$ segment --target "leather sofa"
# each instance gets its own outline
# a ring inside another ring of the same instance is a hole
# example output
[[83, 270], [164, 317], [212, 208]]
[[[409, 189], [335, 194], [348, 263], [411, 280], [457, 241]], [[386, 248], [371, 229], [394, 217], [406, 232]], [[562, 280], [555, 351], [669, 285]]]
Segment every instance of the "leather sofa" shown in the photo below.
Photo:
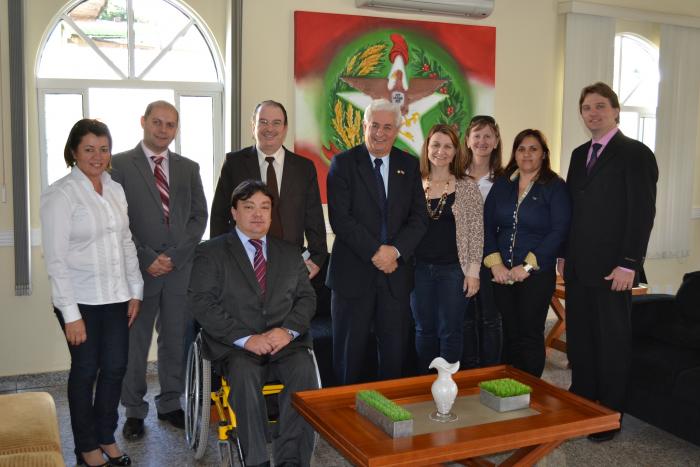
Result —
[[632, 315], [633, 334], [631, 367], [628, 384], [627, 413], [700, 446], [700, 271], [686, 274], [676, 295], [648, 295], [633, 298]]

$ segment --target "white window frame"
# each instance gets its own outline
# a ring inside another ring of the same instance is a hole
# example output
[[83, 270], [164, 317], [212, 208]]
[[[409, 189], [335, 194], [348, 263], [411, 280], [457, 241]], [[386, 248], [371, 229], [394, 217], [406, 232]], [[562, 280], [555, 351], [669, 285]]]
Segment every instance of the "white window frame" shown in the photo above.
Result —
[[[138, 76], [134, 76], [135, 64], [133, 37], [133, 0], [126, 0], [130, 31], [128, 43], [128, 76], [124, 76], [123, 71], [117, 73], [125, 79], [90, 79], [38, 78], [38, 73], [43, 51], [50, 36], [61, 20], [72, 22], [68, 16], [69, 12], [84, 0], [75, 0], [65, 5], [53, 18], [45, 32], [40, 43], [40, 52], [34, 69], [39, 116], [38, 120], [40, 143], [40, 169], [42, 192], [48, 185], [48, 175], [47, 171], [48, 153], [45, 120], [45, 94], [80, 94], [83, 98], [83, 118], [90, 117], [89, 88], [140, 89], [168, 89], [174, 92], [175, 100], [174, 105], [179, 110], [180, 96], [211, 97], [213, 118], [212, 125], [213, 149], [213, 182], [215, 187], [218, 174], [217, 168], [222, 165], [224, 157], [224, 121], [225, 117], [224, 100], [225, 88], [224, 84], [223, 61], [221, 54], [204, 22], [195, 11], [176, 0], [163, 0], [179, 10], [191, 19], [170, 44], [191, 27], [198, 27], [212, 55], [218, 82], [162, 81], [144, 80], [140, 78], [157, 63], [168, 50], [170, 46], [166, 47]], [[180, 132], [174, 142], [176, 152], [180, 153]], [[113, 63], [103, 54], [98, 52], [105, 62], [113, 68]], [[134, 119], [138, 119], [141, 115], [134, 115]], [[88, 38], [88, 45], [93, 42]]]
[[[633, 112], [637, 113], [637, 135], [627, 135], [640, 141], [644, 141], [644, 129], [643, 120], [646, 118], [656, 118], [658, 103], [658, 94], [657, 101], [653, 107], [629, 106], [624, 104], [623, 97], [620, 92], [621, 84], [621, 73], [623, 54], [622, 50], [618, 53], [616, 49], [615, 57], [613, 88], [618, 95], [620, 102], [620, 112]], [[659, 48], [646, 38], [638, 34], [630, 32], [621, 32], [615, 34], [615, 39], [629, 39], [637, 41], [654, 52], [658, 68], [659, 58]]]

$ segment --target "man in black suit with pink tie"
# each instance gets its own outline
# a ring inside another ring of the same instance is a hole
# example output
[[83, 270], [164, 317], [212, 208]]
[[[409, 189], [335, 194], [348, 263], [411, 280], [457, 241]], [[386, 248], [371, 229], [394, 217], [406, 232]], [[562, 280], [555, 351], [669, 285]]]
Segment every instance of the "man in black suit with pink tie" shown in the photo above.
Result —
[[[583, 121], [593, 138], [573, 151], [567, 179], [572, 201], [572, 219], [565, 261], [560, 261], [559, 268], [566, 282], [568, 356], [572, 367], [572, 392], [623, 412], [631, 348], [631, 290], [643, 272], [643, 265], [654, 219], [658, 169], [653, 152], [642, 143], [627, 137], [618, 129], [620, 106], [616, 93], [605, 83], [596, 83], [582, 89], [579, 104]], [[618, 430], [589, 435], [592, 441], [606, 441], [612, 439]]]

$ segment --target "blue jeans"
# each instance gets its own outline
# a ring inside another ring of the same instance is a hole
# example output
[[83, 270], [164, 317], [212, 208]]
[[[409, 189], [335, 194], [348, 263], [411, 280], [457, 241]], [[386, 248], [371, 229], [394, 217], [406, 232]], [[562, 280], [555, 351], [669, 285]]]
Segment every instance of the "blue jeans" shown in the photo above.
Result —
[[461, 368], [465, 369], [490, 366], [500, 364], [502, 357], [502, 324], [501, 315], [495, 303], [492, 280], [492, 275], [489, 269], [482, 266], [480, 273], [480, 289], [470, 302], [465, 317], [464, 329], [465, 339]]
[[[118, 407], [122, 382], [126, 370], [128, 355], [128, 329], [127, 302], [100, 305], [78, 305], [86, 328], [87, 340], [78, 346], [68, 345], [71, 358], [71, 363], [67, 391], [76, 455], [96, 449], [101, 445], [111, 444], [115, 442], [114, 434], [118, 420]], [[62, 328], [64, 324], [61, 312], [54, 308], [57, 317]]]
[[427, 374], [430, 361], [439, 356], [452, 363], [460, 360], [462, 354], [464, 317], [468, 302], [463, 290], [464, 277], [459, 263], [445, 264], [430, 264], [418, 262], [415, 269], [415, 285], [411, 297], [411, 306], [415, 322], [416, 330], [415, 342], [418, 362], [418, 374]]

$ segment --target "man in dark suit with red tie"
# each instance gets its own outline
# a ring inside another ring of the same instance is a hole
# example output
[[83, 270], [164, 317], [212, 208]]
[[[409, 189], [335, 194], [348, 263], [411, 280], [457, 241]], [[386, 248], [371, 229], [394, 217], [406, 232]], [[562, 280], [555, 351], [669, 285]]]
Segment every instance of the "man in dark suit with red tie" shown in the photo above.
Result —
[[326, 229], [321, 204], [316, 170], [312, 162], [308, 159], [288, 151], [283, 145], [288, 126], [287, 113], [283, 105], [277, 101], [267, 100], [257, 104], [253, 115], [252, 128], [256, 144], [238, 151], [227, 154], [217, 185], [212, 206], [210, 229], [211, 238], [230, 231], [235, 223], [230, 214], [231, 193], [242, 181], [250, 179], [265, 181], [275, 199], [270, 234], [303, 248], [306, 239], [309, 256], [306, 262], [311, 278], [318, 274], [327, 257]]
[[[647, 146], [622, 134], [618, 128], [620, 107], [617, 95], [608, 85], [599, 82], [582, 89], [579, 104], [582, 118], [593, 139], [573, 150], [567, 179], [572, 201], [572, 219], [565, 260], [558, 264], [566, 283], [568, 357], [573, 368], [570, 391], [619, 411], [623, 412], [631, 347], [631, 290], [641, 274], [655, 214], [656, 187], [658, 170], [654, 154]], [[612, 439], [618, 429], [588, 436], [592, 441], [606, 441]]]
[[249, 180], [241, 183], [232, 193], [231, 210], [235, 223], [233, 231], [203, 243], [197, 247], [188, 294], [187, 306], [201, 325], [205, 358], [224, 361], [225, 374], [232, 389], [229, 399], [239, 421], [238, 432], [247, 466], [270, 465], [266, 445], [266, 428], [267, 414], [261, 388], [269, 377], [280, 380], [285, 386], [279, 398], [280, 413], [278, 434], [272, 443], [275, 465], [309, 465], [314, 443], [314, 431], [291, 406], [291, 394], [298, 391], [318, 388], [316, 370], [310, 350], [312, 342], [309, 332], [310, 321], [315, 312], [315, 293], [309, 281], [307, 269], [297, 248], [268, 234], [275, 200], [266, 185], [259, 180]]
[[329, 219], [335, 236], [326, 284], [332, 291], [331, 305], [333, 340], [333, 366], [339, 384], [357, 383], [363, 369], [366, 344], [373, 327], [377, 339], [379, 379], [400, 378], [407, 347], [406, 342], [408, 330], [411, 325], [409, 295], [413, 285], [412, 255], [427, 229], [428, 220], [418, 160], [393, 146], [399, 131], [402, 117], [398, 106], [383, 99], [372, 101], [365, 111], [363, 123], [364, 143], [334, 157], [327, 178]]

